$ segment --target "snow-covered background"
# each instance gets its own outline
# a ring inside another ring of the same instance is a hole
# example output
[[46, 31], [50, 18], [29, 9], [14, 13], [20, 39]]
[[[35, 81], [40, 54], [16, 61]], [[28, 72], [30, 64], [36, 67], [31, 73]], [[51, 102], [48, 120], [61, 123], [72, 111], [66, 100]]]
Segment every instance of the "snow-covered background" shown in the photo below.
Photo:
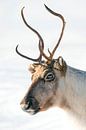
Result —
[[21, 17], [20, 12], [21, 8], [25, 5], [25, 11], [24, 9], [25, 16], [28, 22], [29, 23], [40, 32], [44, 40], [46, 45], [45, 49], [46, 51], [49, 46], [50, 50], [55, 44], [58, 39], [59, 34], [61, 29], [61, 21], [47, 12], [43, 5], [44, 3], [52, 9], [57, 12], [61, 13], [65, 17], [66, 25], [65, 32], [62, 40], [58, 50], [55, 55], [55, 58], [62, 54], [68, 65], [84, 70], [86, 70], [86, 1], [84, 0], [29, 0], [0, 0], [0, 130], [53, 130], [73, 130], [71, 129], [78, 130], [86, 130], [85, 128], [79, 127], [77, 123], [67, 115], [68, 114], [58, 108], [53, 108], [45, 112], [39, 113], [36, 115], [32, 116], [22, 111], [19, 104], [24, 95], [28, 88], [31, 82], [30, 77], [31, 76], [28, 70], [28, 66], [31, 62], [18, 56], [15, 52], [15, 48], [17, 44], [20, 44], [20, 51], [31, 57], [36, 57], [38, 54], [38, 49], [37, 47], [38, 43], [38, 39], [34, 33], [29, 30], [24, 24]]

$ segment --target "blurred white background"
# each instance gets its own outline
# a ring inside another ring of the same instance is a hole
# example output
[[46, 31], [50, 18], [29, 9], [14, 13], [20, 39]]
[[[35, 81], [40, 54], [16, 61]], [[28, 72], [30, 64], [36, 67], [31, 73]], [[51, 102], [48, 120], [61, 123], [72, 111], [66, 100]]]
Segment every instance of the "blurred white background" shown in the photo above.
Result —
[[55, 54], [55, 58], [57, 58], [60, 54], [66, 60], [67, 64], [74, 67], [79, 69], [86, 70], [86, 13], [86, 1], [84, 0], [35, 0], [37, 1], [31, 0], [21, 0], [17, 1], [13, 0], [5, 1], [7, 0], [0, 0], [0, 130], [36, 130], [34, 129], [40, 130], [44, 129], [46, 130], [51, 129], [55, 130], [57, 129], [61, 130], [65, 129], [68, 130], [73, 128], [69, 126], [72, 126], [66, 113], [61, 110], [56, 108], [54, 110], [54, 108], [42, 113], [38, 113], [38, 114], [34, 116], [30, 116], [22, 111], [19, 104], [21, 100], [28, 88], [31, 82], [30, 79], [30, 74], [28, 71], [28, 65], [32, 62], [18, 56], [15, 51], [15, 48], [18, 43], [20, 45], [19, 50], [23, 53], [31, 57], [35, 57], [38, 56], [38, 40], [37, 36], [26, 27], [23, 22], [21, 16], [21, 9], [24, 5], [25, 7], [24, 12], [26, 19], [30, 25], [39, 31], [43, 38], [45, 42], [45, 50], [47, 53], [47, 48], [50, 48], [50, 50], [53, 48], [59, 37], [59, 34], [61, 30], [61, 21], [47, 12], [44, 6], [44, 3], [53, 10], [60, 13], [64, 16], [66, 22], [66, 26], [63, 38], [59, 47], [56, 53]]

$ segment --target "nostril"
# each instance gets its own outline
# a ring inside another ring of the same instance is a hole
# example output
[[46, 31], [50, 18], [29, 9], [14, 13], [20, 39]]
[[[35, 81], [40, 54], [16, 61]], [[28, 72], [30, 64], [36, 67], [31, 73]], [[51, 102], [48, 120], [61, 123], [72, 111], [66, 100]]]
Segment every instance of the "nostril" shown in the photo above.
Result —
[[39, 103], [38, 102], [34, 97], [30, 97], [29, 100], [29, 104], [30, 108], [35, 109], [39, 107]]

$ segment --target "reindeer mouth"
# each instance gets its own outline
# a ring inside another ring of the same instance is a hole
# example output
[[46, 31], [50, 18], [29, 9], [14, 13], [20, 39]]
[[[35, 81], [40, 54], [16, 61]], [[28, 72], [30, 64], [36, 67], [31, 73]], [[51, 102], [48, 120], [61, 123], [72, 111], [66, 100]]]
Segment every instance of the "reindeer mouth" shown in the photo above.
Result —
[[26, 110], [24, 108], [23, 110], [31, 115], [34, 115], [40, 111], [40, 108], [34, 109], [30, 108]]
[[33, 97], [29, 97], [29, 101], [25, 103], [21, 103], [21, 106], [22, 110], [32, 115], [33, 115], [39, 112], [40, 110], [39, 104], [37, 100]]

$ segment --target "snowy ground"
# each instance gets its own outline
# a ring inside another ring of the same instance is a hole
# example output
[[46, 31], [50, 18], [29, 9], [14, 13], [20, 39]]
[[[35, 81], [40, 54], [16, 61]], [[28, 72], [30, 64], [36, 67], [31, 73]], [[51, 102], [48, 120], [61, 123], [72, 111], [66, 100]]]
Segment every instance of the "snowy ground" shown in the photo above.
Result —
[[[38, 54], [37, 51], [36, 46], [34, 46], [38, 41], [38, 40], [34, 34], [25, 27], [21, 19], [20, 13], [20, 9], [25, 5], [26, 5], [26, 10], [25, 8], [26, 16], [27, 18], [29, 14], [30, 16], [30, 23], [35, 26], [34, 27], [38, 29], [42, 35], [44, 39], [46, 44], [46, 48], [51, 47], [52, 49], [52, 43], [56, 43], [55, 42], [57, 39], [57, 33], [59, 29], [60, 24], [59, 19], [57, 22], [57, 19], [51, 20], [52, 18], [53, 17], [46, 12], [44, 7], [43, 6], [43, 1], [39, 0], [35, 3], [34, 4], [34, 0], [30, 1], [28, 0], [27, 2], [23, 0], [18, 2], [13, 0], [6, 1], [4, 1], [6, 0], [0, 1], [0, 130], [56, 130], [80, 130], [86, 130], [86, 129], [81, 127], [70, 117], [64, 111], [59, 109], [60, 108], [54, 108], [49, 110], [45, 112], [39, 113], [37, 115], [31, 116], [28, 114], [22, 111], [19, 104], [24, 95], [28, 88], [31, 82], [30, 79], [30, 74], [28, 71], [28, 66], [31, 62], [24, 59], [18, 56], [15, 52], [15, 46], [20, 43], [20, 47], [19, 49], [24, 53], [31, 56], [35, 56]], [[58, 10], [65, 16], [67, 25], [66, 26], [64, 37], [62, 41], [63, 42], [59, 48], [58, 51], [55, 56], [62, 55], [69, 65], [86, 71], [86, 14], [85, 16], [86, 8], [86, 4], [85, 0], [70, 0], [70, 2], [67, 0], [61, 1], [63, 0], [54, 0], [48, 1], [49, 0], [45, 1], [44, 2], [55, 10], [58, 11]], [[30, 9], [31, 12], [29, 12], [29, 7]], [[51, 24], [46, 24], [49, 22]], [[56, 33], [52, 33], [52, 31], [54, 32]], [[34, 9], [35, 6], [35, 11]], [[59, 27], [58, 25], [59, 22]]]

